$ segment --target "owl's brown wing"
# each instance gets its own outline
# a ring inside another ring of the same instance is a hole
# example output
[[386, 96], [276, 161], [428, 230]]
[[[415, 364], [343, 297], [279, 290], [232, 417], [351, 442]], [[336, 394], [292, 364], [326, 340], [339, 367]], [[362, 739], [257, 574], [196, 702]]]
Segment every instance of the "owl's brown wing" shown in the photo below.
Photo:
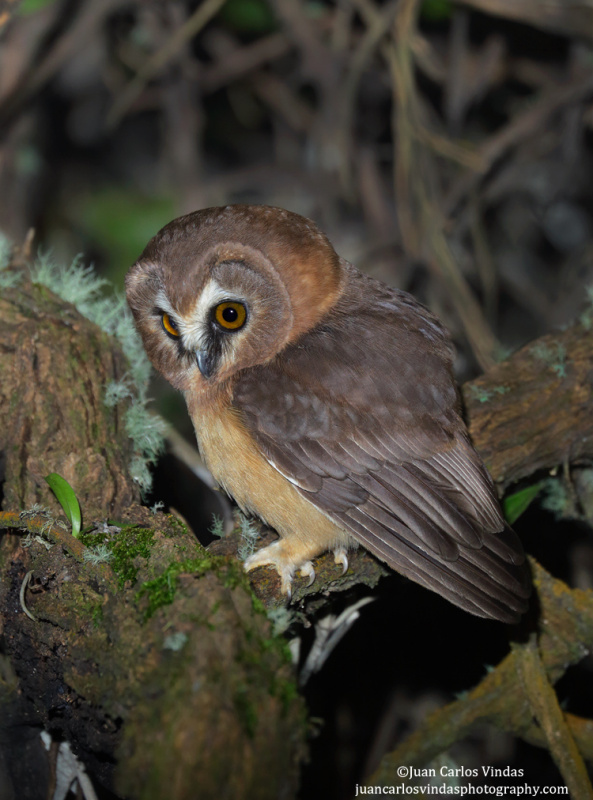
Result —
[[450, 371], [450, 345], [435, 318], [408, 296], [373, 284], [372, 303], [359, 295], [345, 298], [326, 323], [283, 352], [271, 363], [242, 372], [235, 386], [233, 404], [242, 412], [245, 423], [269, 462], [312, 503], [369, 550], [398, 571], [472, 613], [509, 622], [515, 621], [526, 609], [530, 588], [527, 566], [519, 540], [503, 520], [491, 478], [472, 447], [458, 413], [456, 393]]

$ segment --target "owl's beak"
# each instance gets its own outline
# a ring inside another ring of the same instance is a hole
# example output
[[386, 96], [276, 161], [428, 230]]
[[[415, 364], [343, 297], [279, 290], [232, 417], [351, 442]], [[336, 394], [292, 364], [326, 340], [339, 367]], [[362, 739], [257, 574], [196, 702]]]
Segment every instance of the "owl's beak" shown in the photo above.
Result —
[[210, 378], [214, 370], [214, 360], [211, 353], [207, 349], [196, 350], [196, 357], [197, 365], [201, 373], [206, 379]]

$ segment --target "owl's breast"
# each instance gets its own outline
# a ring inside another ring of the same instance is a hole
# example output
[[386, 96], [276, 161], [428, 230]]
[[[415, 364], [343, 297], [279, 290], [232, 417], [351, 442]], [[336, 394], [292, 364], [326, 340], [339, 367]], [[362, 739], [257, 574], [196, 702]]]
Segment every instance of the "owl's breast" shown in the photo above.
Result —
[[245, 511], [260, 513], [262, 502], [258, 502], [257, 485], [264, 481], [273, 480], [273, 470], [261, 454], [246, 430], [236, 410], [229, 406], [208, 409], [203, 406], [195, 410], [190, 408], [191, 415], [201, 455], [214, 478], [221, 487], [236, 500]]
[[197, 397], [188, 393], [186, 399], [194, 427], [201, 455], [215, 480], [238, 504], [244, 512], [257, 515], [283, 537], [295, 537], [305, 544], [313, 540], [319, 543], [319, 551], [347, 542], [351, 539], [344, 531], [303, 496], [294, 485], [266, 460], [243, 422], [240, 412], [229, 404], [203, 404]]

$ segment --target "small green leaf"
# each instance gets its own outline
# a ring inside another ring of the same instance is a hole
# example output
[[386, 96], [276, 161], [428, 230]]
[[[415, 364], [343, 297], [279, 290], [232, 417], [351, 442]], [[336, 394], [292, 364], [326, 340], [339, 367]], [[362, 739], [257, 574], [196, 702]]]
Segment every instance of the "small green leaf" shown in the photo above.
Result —
[[53, 492], [72, 526], [72, 534], [75, 538], [79, 538], [81, 527], [81, 510], [76, 496], [71, 486], [63, 477], [56, 473], [52, 473], [44, 478]]
[[268, 3], [263, 0], [227, 0], [220, 13], [221, 18], [226, 25], [237, 31], [244, 33], [261, 35], [272, 32], [277, 26], [276, 18]]
[[24, 0], [18, 7], [16, 12], [24, 16], [32, 14], [54, 3], [56, 0]]
[[420, 15], [422, 20], [428, 22], [442, 22], [450, 20], [453, 12], [452, 3], [448, 0], [424, 0], [420, 7]]
[[531, 486], [529, 486], [510, 495], [503, 500], [503, 509], [506, 520], [512, 525], [527, 509], [531, 503], [539, 494], [545, 482], [541, 481]]

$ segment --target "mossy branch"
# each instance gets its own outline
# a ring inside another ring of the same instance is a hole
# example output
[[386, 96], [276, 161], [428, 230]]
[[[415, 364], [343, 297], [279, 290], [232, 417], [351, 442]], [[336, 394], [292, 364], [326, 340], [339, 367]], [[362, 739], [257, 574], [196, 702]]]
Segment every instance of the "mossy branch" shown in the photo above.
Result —
[[[76, 540], [58, 526], [47, 526], [47, 515], [2, 515], [0, 523], [40, 533], [27, 543], [22, 537], [5, 536], [0, 544], [0, 600], [3, 647], [20, 676], [19, 692], [0, 697], [4, 718], [9, 713], [14, 723], [26, 712], [19, 697], [34, 705], [36, 724], [43, 723], [73, 743], [96, 781], [129, 798], [193, 800], [198, 782], [201, 796], [214, 797], [223, 784], [235, 798], [293, 796], [306, 730], [304, 710], [284, 641], [275, 636], [259, 602], [252, 596], [247, 579], [237, 561], [209, 554], [177, 519], [134, 505], [117, 525], [99, 524]], [[77, 712], [61, 717], [55, 711], [65, 703]], [[57, 544], [48, 548], [43, 543], [48, 538]]]
[[26, 531], [39, 536], [54, 544], [60, 545], [65, 551], [79, 562], [83, 561], [86, 548], [81, 541], [73, 536], [65, 525], [60, 524], [59, 520], [54, 519], [48, 512], [34, 510], [29, 512], [0, 511], [0, 530]]
[[577, 323], [561, 332], [545, 336], [527, 345], [503, 362], [495, 366], [479, 378], [464, 385], [463, 395], [470, 432], [474, 443], [488, 467], [494, 479], [503, 489], [542, 470], [548, 470], [566, 463], [587, 463], [593, 459], [593, 386], [590, 378], [593, 368], [593, 337], [592, 310], [587, 308]]

